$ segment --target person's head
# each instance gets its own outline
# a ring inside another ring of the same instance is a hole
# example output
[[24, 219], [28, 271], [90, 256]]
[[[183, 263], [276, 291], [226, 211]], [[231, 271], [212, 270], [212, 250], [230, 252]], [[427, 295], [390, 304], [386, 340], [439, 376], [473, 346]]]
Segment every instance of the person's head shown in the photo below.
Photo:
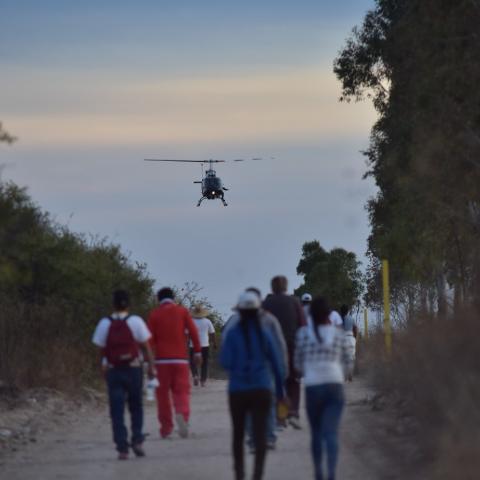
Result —
[[271, 283], [271, 288], [273, 293], [276, 294], [286, 293], [288, 289], [288, 281], [286, 277], [284, 276], [279, 275], [272, 278]]
[[257, 318], [259, 310], [261, 306], [261, 302], [257, 292], [247, 291], [240, 295], [237, 305], [238, 311], [242, 320], [247, 320], [253, 318]]
[[168, 287], [164, 287], [157, 292], [157, 298], [159, 302], [160, 302], [167, 299], [173, 300], [175, 297], [175, 295], [172, 289]]
[[245, 290], [247, 292], [251, 292], [256, 294], [261, 301], [262, 296], [261, 293], [261, 292], [258, 288], [254, 287], [250, 287]]
[[113, 307], [115, 311], [127, 311], [130, 305], [130, 300], [129, 295], [127, 291], [122, 289], [118, 289], [113, 292], [113, 302], [112, 300]]
[[349, 312], [350, 311], [350, 307], [348, 305], [344, 304], [340, 307], [340, 314], [342, 317], [342, 318], [346, 316]]
[[197, 304], [195, 305], [194, 305], [190, 312], [192, 317], [195, 318], [199, 319], [208, 317], [209, 313], [208, 309], [203, 305], [201, 304]]
[[325, 325], [330, 323], [329, 317], [331, 310], [325, 298], [318, 296], [320, 297], [315, 297], [312, 301], [310, 305], [310, 314], [314, 324], [317, 326], [320, 325]]
[[312, 295], [308, 293], [304, 293], [301, 298], [302, 304], [305, 305], [310, 305], [312, 301]]

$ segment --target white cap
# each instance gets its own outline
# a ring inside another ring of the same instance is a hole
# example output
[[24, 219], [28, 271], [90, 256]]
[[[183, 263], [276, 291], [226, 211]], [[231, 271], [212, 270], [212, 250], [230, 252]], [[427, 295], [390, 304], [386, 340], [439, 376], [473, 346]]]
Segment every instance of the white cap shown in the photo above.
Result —
[[302, 302], [311, 302], [312, 300], [312, 295], [308, 293], [304, 293], [306, 294], [303, 294], [301, 298]]
[[248, 291], [241, 294], [238, 301], [237, 308], [240, 310], [256, 310], [260, 308], [261, 304], [260, 299], [256, 293]]

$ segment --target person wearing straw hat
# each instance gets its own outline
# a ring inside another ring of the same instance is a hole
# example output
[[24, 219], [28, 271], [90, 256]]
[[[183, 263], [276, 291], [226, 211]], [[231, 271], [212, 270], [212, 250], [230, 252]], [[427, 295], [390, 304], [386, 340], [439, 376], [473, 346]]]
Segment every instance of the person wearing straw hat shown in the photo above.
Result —
[[190, 312], [198, 331], [201, 345], [202, 361], [200, 376], [199, 375], [198, 368], [195, 362], [195, 354], [192, 343], [190, 346], [190, 355], [191, 360], [190, 365], [194, 383], [195, 386], [198, 386], [200, 381], [201, 386], [204, 387], [208, 378], [208, 370], [210, 351], [210, 343], [215, 350], [217, 348], [215, 332], [215, 329], [212, 323], [208, 317], [209, 312], [201, 303], [193, 306]]

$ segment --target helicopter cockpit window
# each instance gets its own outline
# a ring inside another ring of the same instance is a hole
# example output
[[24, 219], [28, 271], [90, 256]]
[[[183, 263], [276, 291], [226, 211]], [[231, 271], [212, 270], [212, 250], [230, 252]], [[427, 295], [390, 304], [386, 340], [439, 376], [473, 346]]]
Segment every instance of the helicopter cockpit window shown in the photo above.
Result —
[[207, 177], [205, 180], [205, 187], [210, 190], [220, 190], [221, 188], [221, 182], [219, 178], [217, 177]]

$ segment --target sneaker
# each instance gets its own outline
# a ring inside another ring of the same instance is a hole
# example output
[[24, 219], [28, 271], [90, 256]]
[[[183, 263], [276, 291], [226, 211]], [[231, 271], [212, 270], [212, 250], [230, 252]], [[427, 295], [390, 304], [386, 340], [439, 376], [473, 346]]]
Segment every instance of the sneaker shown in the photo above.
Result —
[[132, 446], [132, 450], [134, 453], [136, 457], [143, 457], [145, 456], [145, 452], [142, 444], [135, 444], [133, 445]]
[[276, 448], [276, 442], [274, 440], [271, 440], [267, 441], [267, 449], [270, 450], [275, 450]]
[[199, 385], [199, 381], [198, 377], [194, 377], [194, 382], [193, 380], [194, 386], [198, 386]]
[[161, 439], [167, 439], [167, 440], [172, 438], [172, 434], [173, 432], [171, 431], [167, 433], [162, 433], [161, 429], [160, 431], [160, 435]]
[[183, 438], [187, 438], [189, 433], [188, 428], [188, 424], [182, 414], [176, 414], [176, 420], [180, 437]]
[[293, 416], [288, 419], [288, 423], [295, 429], [297, 430], [301, 430], [302, 428], [299, 419], [300, 418], [294, 417]]
[[118, 456], [118, 460], [127, 460], [128, 458], [128, 452], [119, 452]]
[[248, 448], [249, 448], [249, 452], [251, 455], [255, 455], [256, 454], [256, 450], [254, 446], [253, 445], [249, 445]]

